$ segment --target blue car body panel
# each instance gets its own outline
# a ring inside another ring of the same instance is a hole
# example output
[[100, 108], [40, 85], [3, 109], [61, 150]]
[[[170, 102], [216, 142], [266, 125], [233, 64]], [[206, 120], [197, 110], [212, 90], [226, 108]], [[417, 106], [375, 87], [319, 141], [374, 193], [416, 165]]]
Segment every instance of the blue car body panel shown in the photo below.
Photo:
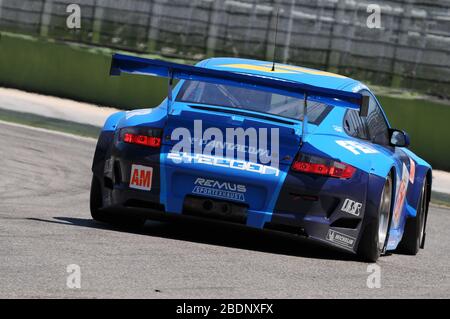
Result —
[[[422, 185], [431, 168], [429, 164], [407, 149], [382, 146], [350, 136], [343, 129], [343, 118], [348, 109], [359, 109], [361, 101], [360, 91], [369, 89], [363, 84], [350, 78], [310, 69], [277, 64], [274, 73], [270, 62], [229, 58], [215, 58], [202, 61], [195, 67], [174, 65], [166, 62], [116, 55], [113, 60], [111, 73], [116, 75], [122, 72], [170, 77], [182, 79], [172, 90], [173, 101], [164, 100], [157, 108], [115, 113], [108, 118], [103, 128], [93, 166], [94, 174], [107, 176], [116, 174], [114, 161], [118, 162], [121, 181], [108, 188], [105, 200], [123, 204], [131, 199], [143, 201], [150, 198], [163, 208], [164, 213], [182, 215], [186, 198], [190, 196], [200, 196], [227, 201], [247, 208], [246, 226], [257, 228], [289, 226], [297, 227], [311, 239], [330, 244], [330, 229], [350, 238], [348, 245], [334, 242], [334, 246], [350, 251], [356, 252], [365, 215], [379, 202], [386, 177], [392, 172], [394, 181], [394, 201], [400, 203], [391, 222], [387, 250], [394, 250], [401, 241], [407, 218], [414, 218]], [[177, 101], [176, 98], [185, 80], [196, 80], [239, 85], [302, 98], [306, 92], [310, 100], [336, 105], [319, 125], [308, 123], [307, 136], [302, 136], [302, 124], [300, 120], [282, 118], [275, 115], [260, 116], [254, 111], [242, 111], [239, 115], [224, 111], [228, 108], [214, 105], [207, 109], [202, 106]], [[219, 125], [230, 127], [278, 128], [280, 133], [280, 162], [277, 170], [265, 168], [264, 164], [245, 160], [236, 162], [221, 156], [206, 158], [196, 157], [196, 153], [171, 153], [176, 142], [170, 138], [175, 129], [182, 127], [193, 133], [195, 119], [202, 119], [203, 129]], [[357, 172], [351, 180], [336, 179], [298, 173], [291, 170], [292, 161], [301, 149], [302, 153], [328, 158], [349, 164], [356, 168]], [[130, 127], [149, 127], [163, 130], [161, 148], [157, 151], [144, 149], [137, 145], [127, 145], [118, 141], [119, 130]], [[152, 166], [158, 179], [150, 193], [129, 189], [130, 166], [134, 164]], [[361, 215], [355, 218], [342, 211], [342, 202], [348, 199], [362, 204]], [[216, 190], [196, 184], [200, 180], [207, 183], [212, 181], [233, 189], [240, 187], [246, 192]], [[405, 192], [404, 202], [398, 198]]]

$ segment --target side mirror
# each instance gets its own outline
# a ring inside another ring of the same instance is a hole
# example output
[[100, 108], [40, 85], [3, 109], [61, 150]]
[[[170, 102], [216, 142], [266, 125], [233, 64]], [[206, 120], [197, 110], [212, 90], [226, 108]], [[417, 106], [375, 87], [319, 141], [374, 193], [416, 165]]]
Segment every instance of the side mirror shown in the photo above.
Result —
[[390, 143], [392, 146], [403, 147], [408, 147], [410, 144], [410, 140], [409, 135], [405, 132], [400, 130], [394, 129], [390, 129], [389, 131], [390, 139]]

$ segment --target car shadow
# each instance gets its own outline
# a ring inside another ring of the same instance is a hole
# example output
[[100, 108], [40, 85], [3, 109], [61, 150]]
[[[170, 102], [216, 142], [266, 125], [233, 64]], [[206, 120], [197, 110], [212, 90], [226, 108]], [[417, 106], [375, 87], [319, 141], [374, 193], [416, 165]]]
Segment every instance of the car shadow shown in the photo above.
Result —
[[27, 218], [27, 220], [73, 226], [133, 233], [139, 235], [194, 242], [204, 244], [262, 252], [283, 255], [309, 258], [348, 261], [359, 261], [355, 255], [339, 251], [317, 243], [309, 241], [301, 237], [281, 233], [273, 231], [263, 231], [244, 227], [239, 225], [227, 224], [223, 224], [205, 221], [182, 221], [178, 220], [169, 222], [149, 221], [140, 229], [128, 229], [95, 221], [91, 219], [68, 217], [54, 217], [53, 220], [34, 218]]

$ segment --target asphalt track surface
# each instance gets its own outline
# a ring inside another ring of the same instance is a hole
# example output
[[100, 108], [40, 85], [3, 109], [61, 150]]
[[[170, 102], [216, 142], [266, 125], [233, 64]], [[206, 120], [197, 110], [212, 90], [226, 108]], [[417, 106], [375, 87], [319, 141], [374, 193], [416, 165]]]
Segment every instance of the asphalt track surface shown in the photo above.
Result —
[[[450, 210], [434, 207], [430, 211], [426, 249], [415, 256], [394, 254], [380, 258], [378, 264], [381, 268], [381, 288], [367, 288], [368, 264], [357, 261], [352, 257], [287, 236], [235, 227], [206, 224], [195, 224], [148, 222], [142, 231], [132, 232], [95, 222], [90, 217], [88, 202], [91, 173], [90, 167], [96, 141], [0, 123], [0, 298], [122, 298], [333, 298], [450, 297], [449, 258]], [[69, 289], [66, 285], [68, 264], [78, 264], [81, 268], [81, 289]]]

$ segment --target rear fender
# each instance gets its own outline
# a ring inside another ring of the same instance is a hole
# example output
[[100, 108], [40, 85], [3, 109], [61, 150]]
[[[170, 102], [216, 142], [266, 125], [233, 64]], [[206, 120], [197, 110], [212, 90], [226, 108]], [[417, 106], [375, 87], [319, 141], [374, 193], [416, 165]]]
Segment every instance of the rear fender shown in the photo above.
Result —
[[[407, 149], [402, 149], [410, 159], [412, 161], [410, 165], [414, 165], [413, 169], [410, 168], [410, 175], [414, 175], [410, 180], [410, 186], [408, 190], [407, 199], [407, 204], [413, 209], [408, 209], [408, 213], [407, 218], [415, 218], [416, 216], [418, 206], [423, 183], [426, 179], [428, 174], [428, 194], [431, 195], [432, 170], [431, 165]], [[411, 172], [414, 171], [414, 173]]]
[[[365, 210], [364, 217], [359, 238], [360, 239], [368, 225], [374, 222], [377, 222], [379, 211], [380, 202], [386, 179], [390, 172], [388, 172], [385, 177], [381, 177], [374, 174], [369, 174], [369, 179]], [[391, 175], [392, 179], [393, 187], [392, 201], [394, 201], [395, 175], [393, 171]], [[389, 224], [389, 228], [391, 227], [392, 219], [392, 215]], [[389, 233], [386, 242], [387, 245], [389, 238]], [[359, 246], [359, 240], [358, 243]]]
[[106, 120], [98, 140], [92, 167], [93, 174], [101, 179], [104, 173], [105, 161], [111, 156], [111, 149], [114, 142], [115, 133], [122, 128], [136, 126], [146, 126], [156, 128], [163, 128], [165, 124], [167, 113], [164, 101], [160, 106], [153, 109], [141, 109], [125, 112], [123, 111], [112, 114]]
[[93, 160], [92, 169], [93, 174], [101, 180], [103, 176], [105, 161], [109, 156], [111, 151], [111, 147], [113, 143], [114, 135], [115, 131], [120, 120], [125, 116], [126, 112], [117, 112], [109, 116], [105, 122], [97, 142], [97, 144]]

